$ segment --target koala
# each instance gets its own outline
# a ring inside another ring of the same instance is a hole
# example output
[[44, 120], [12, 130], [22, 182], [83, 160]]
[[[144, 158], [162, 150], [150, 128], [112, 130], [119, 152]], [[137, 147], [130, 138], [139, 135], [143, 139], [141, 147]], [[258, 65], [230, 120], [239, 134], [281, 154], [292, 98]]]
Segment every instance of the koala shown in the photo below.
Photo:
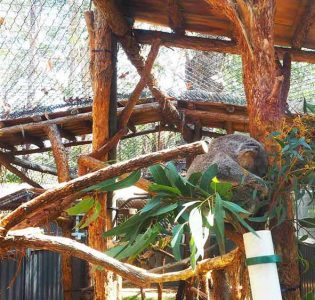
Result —
[[248, 136], [239, 134], [230, 134], [212, 140], [209, 145], [208, 153], [196, 157], [187, 171], [187, 178], [193, 173], [205, 171], [211, 164], [217, 164], [218, 168], [218, 179], [223, 181], [230, 182], [235, 186], [233, 193], [233, 197], [232, 201], [239, 201], [241, 198], [243, 204], [248, 203], [253, 204], [252, 193], [255, 189], [260, 192], [260, 196], [265, 197], [268, 193], [268, 189], [262, 182], [260, 179], [266, 174], [268, 165], [267, 156], [263, 145], [254, 139]]

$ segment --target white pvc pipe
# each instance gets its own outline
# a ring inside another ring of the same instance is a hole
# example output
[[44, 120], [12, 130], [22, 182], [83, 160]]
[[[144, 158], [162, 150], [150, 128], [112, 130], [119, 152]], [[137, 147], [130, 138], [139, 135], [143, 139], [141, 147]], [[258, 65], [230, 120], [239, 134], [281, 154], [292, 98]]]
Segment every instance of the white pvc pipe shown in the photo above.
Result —
[[[249, 276], [253, 300], [280, 300], [282, 299], [276, 263], [264, 263], [262, 264], [248, 265]], [[274, 255], [274, 249], [270, 230], [255, 231], [259, 237], [258, 237], [252, 233], [247, 233], [243, 235], [244, 242], [245, 248], [246, 258], [251, 258], [265, 256]]]

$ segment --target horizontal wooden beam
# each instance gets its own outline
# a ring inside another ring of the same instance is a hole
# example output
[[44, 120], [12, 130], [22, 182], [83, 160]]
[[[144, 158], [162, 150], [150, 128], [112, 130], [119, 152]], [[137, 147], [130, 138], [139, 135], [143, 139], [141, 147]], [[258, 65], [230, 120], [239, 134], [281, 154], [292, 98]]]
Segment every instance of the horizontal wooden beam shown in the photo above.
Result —
[[[226, 40], [213, 39], [200, 37], [190, 36], [178, 36], [174, 34], [164, 32], [149, 30], [133, 29], [135, 36], [139, 43], [146, 44], [151, 44], [158, 37], [161, 41], [161, 45], [168, 47], [174, 47], [204, 51], [209, 51], [225, 53], [232, 54], [241, 54], [235, 42]], [[301, 62], [306, 62], [310, 63], [315, 64], [315, 51], [310, 51], [288, 48], [280, 47], [276, 46], [275, 48], [278, 55], [281, 59], [285, 53], [289, 53], [292, 57], [292, 61]]]
[[[77, 122], [92, 121], [92, 112], [84, 113], [75, 115], [67, 116], [49, 120], [18, 125], [7, 127], [0, 129], [0, 137], [8, 134], [12, 135], [33, 130], [44, 131], [46, 127], [54, 124], [60, 126], [65, 125], [72, 122]], [[158, 121], [161, 119], [160, 108], [157, 103], [150, 103], [144, 104], [136, 105], [132, 113], [131, 118], [131, 122], [137, 125], [140, 124], [144, 124]], [[124, 108], [118, 108], [117, 112], [119, 117], [122, 112]]]

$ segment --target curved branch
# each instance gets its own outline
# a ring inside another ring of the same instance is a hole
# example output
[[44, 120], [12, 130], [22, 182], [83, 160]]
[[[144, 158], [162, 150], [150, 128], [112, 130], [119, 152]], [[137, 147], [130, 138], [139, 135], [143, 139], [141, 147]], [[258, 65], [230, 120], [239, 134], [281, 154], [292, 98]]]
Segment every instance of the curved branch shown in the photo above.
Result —
[[103, 253], [71, 239], [62, 237], [58, 237], [41, 234], [33, 233], [26, 230], [20, 230], [15, 232], [13, 231], [8, 232], [8, 234], [0, 243], [2, 251], [14, 248], [14, 249], [28, 247], [32, 248], [49, 250], [77, 257], [96, 265], [101, 266], [121, 276], [139, 286], [148, 286], [153, 283], [174, 282], [174, 281], [185, 280], [199, 274], [204, 274], [212, 270], [222, 269], [232, 264], [239, 255], [241, 251], [237, 248], [226, 254], [218, 257], [203, 260], [197, 263], [196, 269], [194, 270], [190, 267], [184, 270], [162, 274], [155, 274], [129, 264], [121, 262]]
[[206, 142], [196, 142], [193, 143], [144, 155], [138, 157], [127, 161], [117, 163], [69, 181], [64, 183], [59, 184], [56, 188], [48, 190], [30, 201], [21, 205], [15, 210], [2, 219], [0, 221], [0, 233], [3, 237], [8, 230], [9, 230], [34, 214], [39, 216], [45, 212], [49, 219], [51, 209], [63, 210], [68, 207], [71, 203], [84, 194], [83, 190], [88, 187], [96, 184], [105, 180], [155, 164], [178, 158], [206, 153], [208, 148]]

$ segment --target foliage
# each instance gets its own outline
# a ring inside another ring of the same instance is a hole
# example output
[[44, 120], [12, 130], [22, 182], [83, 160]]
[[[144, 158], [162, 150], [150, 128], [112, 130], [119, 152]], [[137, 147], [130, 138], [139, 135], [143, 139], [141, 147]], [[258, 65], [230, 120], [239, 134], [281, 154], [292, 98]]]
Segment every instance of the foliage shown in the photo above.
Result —
[[[271, 137], [278, 145], [280, 150], [274, 152], [272, 159], [274, 162], [270, 167], [266, 179], [266, 183], [269, 189], [269, 208], [265, 218], [271, 219], [275, 217], [279, 224], [287, 218], [287, 214], [285, 201], [288, 196], [293, 191], [294, 195], [294, 199], [297, 207], [300, 200], [306, 195], [310, 196], [311, 202], [314, 200], [315, 180], [315, 168], [314, 155], [315, 151], [314, 134], [314, 128], [311, 121], [307, 125], [307, 119], [299, 117], [293, 121], [293, 127], [289, 125], [284, 125], [282, 131], [272, 133]], [[315, 227], [315, 218], [307, 218], [298, 221], [297, 228], [306, 228]]]
[[108, 254], [120, 259], [127, 259], [131, 261], [146, 248], [155, 243], [163, 237], [171, 237], [170, 243], [174, 256], [177, 260], [181, 260], [182, 241], [183, 235], [189, 236], [189, 242], [191, 265], [195, 267], [197, 260], [204, 257], [204, 247], [210, 233], [214, 233], [222, 254], [225, 250], [225, 222], [227, 218], [236, 228], [240, 224], [249, 230], [254, 231], [244, 220], [250, 213], [234, 203], [229, 201], [232, 195], [232, 185], [220, 182], [216, 177], [218, 171], [216, 165], [212, 165], [203, 173], [194, 173], [187, 179], [181, 176], [177, 171], [173, 163], [169, 163], [165, 166], [155, 165], [149, 168], [154, 181], [150, 188], [152, 197], [141, 211], [123, 223], [104, 233], [103, 237], [120, 236], [120, 244], [109, 250]]
[[[84, 214], [83, 218], [77, 227], [81, 228], [85, 228], [99, 217], [101, 210], [101, 206], [99, 202], [96, 198], [86, 197], [78, 203], [67, 210], [68, 215], [73, 215]], [[93, 191], [94, 192], [107, 192], [129, 187], [138, 181], [141, 175], [141, 171], [136, 171], [131, 173], [125, 178], [121, 180], [118, 180], [118, 177], [111, 178], [100, 183], [85, 189], [84, 191], [87, 192]]]

